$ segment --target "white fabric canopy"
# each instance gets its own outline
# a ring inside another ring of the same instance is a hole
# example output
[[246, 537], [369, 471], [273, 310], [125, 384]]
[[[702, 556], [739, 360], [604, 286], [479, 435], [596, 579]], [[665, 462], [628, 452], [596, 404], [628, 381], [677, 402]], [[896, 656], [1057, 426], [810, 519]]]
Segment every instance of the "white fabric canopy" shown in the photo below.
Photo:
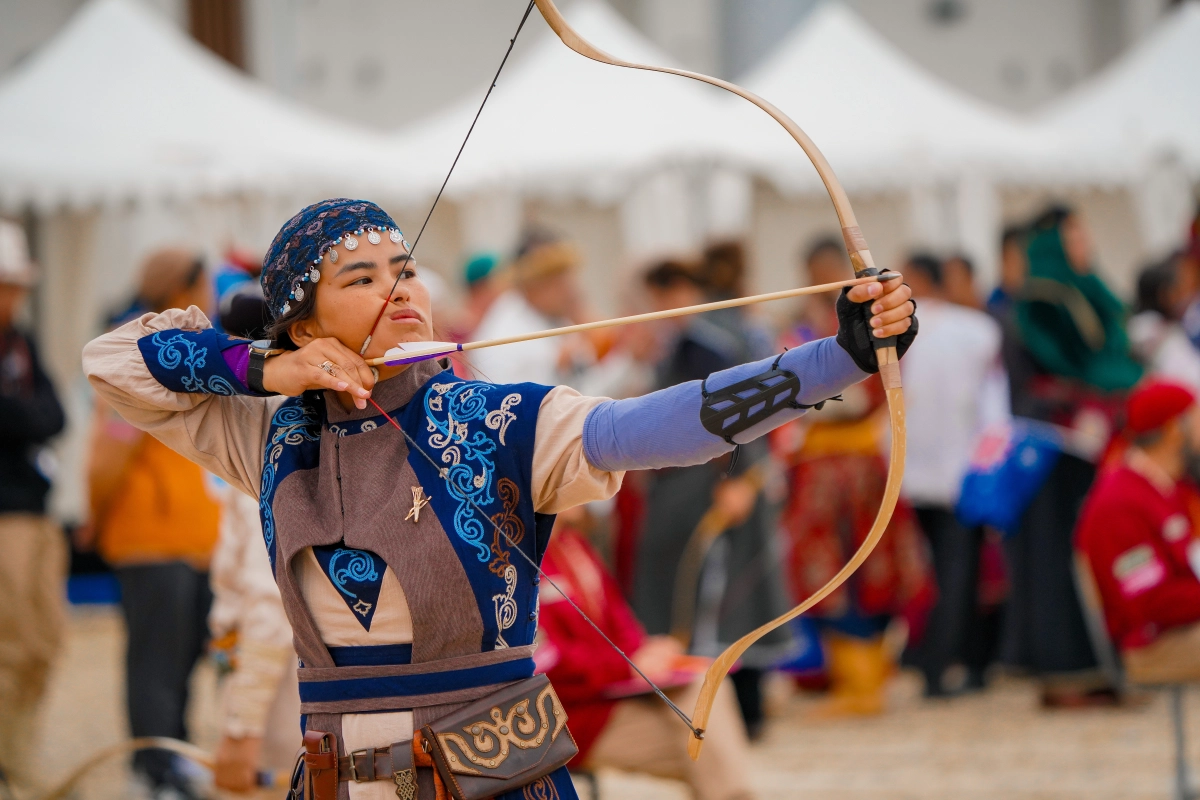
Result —
[[[1023, 180], [1037, 175], [1062, 148], [1052, 132], [1035, 130], [1015, 116], [992, 107], [952, 87], [919, 67], [842, 3], [827, 2], [820, 5], [742, 84], [782, 109], [799, 124], [823, 152], [840, 178], [851, 191], [872, 191], [903, 187], [922, 182], [956, 180], [968, 172], [996, 179]], [[810, 190], [818, 179], [790, 137], [766, 118], [755, 125], [763, 174], [785, 190]], [[747, 104], [732, 97], [729, 104]]]
[[[446, 191], [451, 197], [501, 188], [522, 193], [583, 197], [602, 203], [618, 198], [646, 170], [676, 164], [723, 161], [728, 163], [749, 159], [744, 126], [728, 114], [717, 90], [677, 77], [617, 68], [591, 61], [565, 48], [535, 12], [476, 127]], [[486, 85], [446, 110], [397, 132], [397, 142], [416, 171], [403, 176], [409, 187], [435, 191], [453, 159], [484, 94]], [[566, 8], [568, 20], [585, 38], [619, 58], [655, 65], [673, 65], [673, 60], [653, 45], [604, 2], [586, 0]]]
[[10, 208], [30, 202], [43, 209], [65, 204], [76, 206], [138, 198], [187, 198], [236, 192], [309, 193], [335, 187], [341, 191], [372, 188], [361, 165], [374, 157], [382, 165], [390, 162], [386, 139], [341, 126], [283, 100], [208, 52], [141, 4], [130, 0], [91, 0], [57, 36], [9, 74], [0, 87], [0, 203]]
[[1200, 2], [1185, 2], [1167, 16], [1154, 32], [1101, 73], [1047, 108], [1040, 118], [1043, 123], [1070, 137], [1078, 145], [1078, 157], [1086, 159], [1095, 172], [1116, 172], [1166, 156], [1180, 161], [1193, 179], [1200, 179]]

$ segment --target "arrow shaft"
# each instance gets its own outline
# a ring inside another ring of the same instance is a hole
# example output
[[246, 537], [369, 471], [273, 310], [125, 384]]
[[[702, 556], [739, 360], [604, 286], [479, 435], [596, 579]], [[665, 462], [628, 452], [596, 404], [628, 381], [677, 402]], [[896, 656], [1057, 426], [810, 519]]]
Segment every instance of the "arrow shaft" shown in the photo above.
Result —
[[[560, 336], [600, 329], [649, 322], [770, 301], [785, 299], [837, 290], [842, 288], [900, 278], [899, 273], [891, 272], [879, 277], [871, 276], [732, 299], [572, 325], [524, 334], [465, 343], [458, 349], [466, 351]], [[374, 366], [398, 363], [397, 359], [384, 356], [367, 360], [367, 364]], [[440, 351], [427, 355], [431, 358], [447, 354]]]

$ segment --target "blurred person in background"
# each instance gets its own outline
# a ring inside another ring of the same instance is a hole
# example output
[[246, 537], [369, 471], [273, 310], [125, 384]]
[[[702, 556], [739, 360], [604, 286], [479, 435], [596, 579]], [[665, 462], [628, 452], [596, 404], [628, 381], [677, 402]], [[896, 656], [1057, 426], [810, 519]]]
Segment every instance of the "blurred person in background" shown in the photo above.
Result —
[[497, 252], [481, 252], [468, 257], [463, 267], [463, 279], [466, 291], [463, 313], [463, 325], [466, 337], [471, 337], [496, 299], [504, 290], [503, 279], [500, 273], [501, 258]]
[[1128, 448], [1120, 462], [1105, 470], [1090, 491], [1080, 514], [1075, 544], [1086, 558], [1099, 591], [1110, 636], [1120, 651], [1129, 678], [1142, 684], [1192, 682], [1200, 680], [1200, 543], [1196, 526], [1200, 497], [1195, 484], [1200, 478], [1200, 411], [1193, 388], [1166, 380], [1150, 380], [1134, 391], [1129, 400], [1124, 435]]
[[34, 746], [37, 740], [38, 714], [52, 664], [61, 647], [65, 617], [66, 540], [57, 524], [46, 514], [46, 497], [50, 488], [44, 445], [64, 428], [65, 417], [50, 380], [41, 367], [33, 338], [16, 327], [16, 318], [35, 280], [24, 232], [17, 224], [0, 219], [0, 608], [0, 763], [0, 787], [36, 788]]
[[1044, 706], [1059, 707], [1113, 702], [1118, 697], [1099, 670], [1087, 633], [1073, 576], [1071, 533], [1076, 525], [1080, 506], [1096, 475], [1095, 463], [1110, 438], [1129, 389], [1140, 379], [1143, 370], [1132, 357], [1125, 329], [1126, 308], [1095, 273], [1092, 240], [1084, 220], [1068, 208], [1053, 205], [1032, 224], [1027, 241], [1029, 275], [1013, 310], [1012, 325], [1005, 329], [1004, 358], [1010, 382], [1013, 415], [1058, 426], [1065, 436], [1063, 450], [1028, 505], [1015, 534], [1004, 541], [1011, 582], [1010, 598], [1005, 614], [1001, 648], [1003, 660], [1042, 678]]
[[[577, 272], [582, 263], [579, 251], [567, 242], [536, 231], [526, 236], [511, 267], [512, 286], [495, 298], [475, 329], [472, 339], [482, 340], [530, 333], [582, 321], [582, 309]], [[570, 343], [558, 338], [547, 338], [473, 352], [468, 361], [476, 371], [478, 378], [496, 383], [533, 382], [550, 385], [558, 384], [571, 374]]]
[[1003, 231], [1000, 244], [1000, 271], [999, 282], [988, 297], [986, 304], [986, 311], [999, 321], [1007, 319], [1011, 313], [1015, 299], [1020, 293], [1028, 273], [1028, 259], [1026, 251], [1027, 230], [1021, 226], [1010, 226]]
[[[296, 723], [300, 710], [292, 633], [264, 544], [258, 500], [224, 484], [219, 535], [211, 564], [212, 607], [208, 619], [214, 654], [224, 675], [220, 705], [221, 739], [216, 750], [214, 776], [217, 788], [242, 793], [254, 789], [262, 776], [289, 776], [302, 738]], [[226, 289], [236, 294], [221, 302], [220, 323], [230, 335], [256, 340], [264, 339], [269, 310], [257, 280]]]
[[1178, 263], [1184, 282], [1197, 288], [1189, 299], [1182, 317], [1182, 325], [1189, 339], [1197, 349], [1200, 349], [1200, 211], [1198, 211], [1189, 228], [1187, 242], [1182, 249]]
[[[929, 254], [913, 254], [901, 269], [922, 309], [922, 344], [901, 368], [905, 380], [908, 434], [905, 479], [901, 492], [914, 509], [932, 551], [938, 598], [929, 616], [923, 638], [911, 651], [911, 659], [924, 673], [926, 697], [942, 697], [949, 692], [942, 682], [949, 665], [967, 660], [969, 638], [980, 631], [982, 622], [977, 589], [983, 530], [965, 528], [955, 516], [955, 505], [978, 437], [986, 425], [1009, 418], [1007, 390], [1000, 361], [1001, 327], [986, 313], [949, 300], [942, 263]], [[967, 688], [982, 688], [987, 658], [968, 664]], [[988, 652], [985, 647], [972, 652]]]
[[229, 312], [229, 306], [234, 297], [241, 298], [247, 287], [256, 283], [261, 270], [261, 259], [244, 250], [232, 246], [227, 248], [213, 273], [212, 279], [218, 312], [216, 322], [217, 327], [221, 325], [221, 318]]
[[[208, 640], [207, 618], [212, 600], [208, 577], [209, 562], [218, 536], [219, 491], [212, 476], [152, 436], [132, 427], [98, 398], [90, 446], [89, 487], [95, 544], [101, 556], [113, 567], [121, 587], [121, 605], [128, 633], [126, 656], [126, 696], [131, 733], [134, 737], [157, 736], [187, 739], [186, 715], [189, 678]], [[153, 252], [143, 263], [139, 293], [132, 306], [150, 314], [193, 306], [207, 310], [212, 304], [212, 284], [207, 278], [202, 259], [189, 249], [169, 248]], [[193, 797], [195, 792], [175, 756], [165, 751], [141, 750], [134, 755], [134, 770], [156, 798]]]
[[535, 656], [540, 671], [548, 673], [571, 722], [571, 730], [580, 751], [571, 764], [593, 771], [606, 768], [638, 772], [684, 781], [698, 800], [739, 800], [755, 796], [751, 788], [748, 741], [729, 682], [718, 691], [705, 737], [706, 745], [697, 761], [689, 759], [678, 719], [591, 626], [582, 623], [567, 598], [584, 610], [606, 635], [682, 709], [694, 707], [708, 660], [685, 656], [680, 642], [669, 636], [647, 636], [610, 574], [587, 540], [588, 512], [579, 505], [559, 514], [542, 565], [549, 582], [543, 583], [539, 609], [539, 646]]
[[1177, 253], [1158, 263], [1146, 267], [1138, 277], [1136, 314], [1129, 319], [1128, 330], [1132, 349], [1150, 374], [1174, 379], [1200, 391], [1200, 351], [1193, 347], [1179, 321], [1196, 290], [1192, 280], [1193, 272], [1183, 268], [1184, 254]]
[[975, 269], [973, 261], [963, 254], [956, 254], [944, 260], [941, 266], [943, 296], [946, 301], [965, 308], [980, 309], [984, 306], [977, 292], [975, 282]]
[[[763, 494], [770, 475], [768, 443], [761, 439], [740, 447], [736, 461], [730, 456], [697, 466], [657, 470], [648, 482], [643, 523], [636, 556], [632, 604], [640, 621], [651, 635], [672, 634], [689, 645], [690, 653], [714, 657], [743, 635], [783, 613], [790, 605], [783, 579], [776, 530], [777, 511]], [[748, 338], [726, 317], [718, 324], [705, 313], [662, 322], [669, 342], [657, 367], [656, 390], [706, 378], [710, 374], [751, 358]], [[780, 628], [756, 642], [741, 660], [742, 668], [732, 676], [750, 738], [758, 736], [764, 723], [760, 683], [763, 671], [781, 657], [791, 644], [788, 630]], [[653, 266], [644, 277], [655, 311], [703, 303], [711, 297], [697, 265], [680, 260], [667, 260]]]
[[[747, 270], [745, 246], [739, 240], [717, 241], [707, 246], [702, 253], [699, 276], [710, 302], [742, 297], [747, 294]], [[754, 318], [748, 307], [737, 307], [708, 312], [707, 318], [714, 323], [730, 331], [742, 341], [742, 347], [755, 358], [765, 357], [774, 351], [774, 338], [769, 330]]]
[[[841, 402], [833, 402], [774, 432], [772, 442], [787, 465], [788, 496], [781, 520], [788, 542], [786, 563], [795, 604], [804, 601], [836, 574], [865, 540], [882, 501], [887, 475], [885, 436], [887, 432], [886, 399], [880, 378], [873, 376], [841, 393]], [[914, 620], [932, 601], [932, 584], [924, 544], [908, 505], [901, 500], [893, 514], [886, 533], [862, 569], [809, 613], [820, 629], [832, 699], [818, 712], [823, 716], [877, 714], [884, 710], [886, 682], [894, 670], [893, 655], [886, 646], [884, 632], [894, 617], [902, 615]], [[796, 324], [783, 335], [780, 345], [789, 349], [837, 332], [836, 293], [824, 293], [808, 297]], [[807, 250], [801, 280], [816, 285], [843, 280], [851, 269], [841, 237], [816, 240]], [[919, 625], [909, 624], [915, 637]]]

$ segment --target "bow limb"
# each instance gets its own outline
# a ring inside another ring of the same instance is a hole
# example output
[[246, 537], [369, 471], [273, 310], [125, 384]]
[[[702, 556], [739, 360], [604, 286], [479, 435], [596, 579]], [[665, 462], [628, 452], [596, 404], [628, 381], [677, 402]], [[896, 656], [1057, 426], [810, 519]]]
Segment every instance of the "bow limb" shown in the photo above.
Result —
[[[689, 755], [696, 760], [702, 747], [702, 739], [696, 733], [706, 727], [716, 693], [728, 671], [756, 640], [811, 608], [833, 592], [866, 560], [885, 532], [898, 499], [905, 458], [905, 417], [897, 351], [893, 340], [877, 343], [876, 354], [888, 401], [891, 432], [891, 450], [884, 498], [868, 536], [853, 556], [829, 582], [798, 606], [741, 638], [720, 655], [708, 669], [692, 718], [694, 732], [688, 743]], [[822, 153], [800, 127], [777, 107], [755, 94], [735, 84], [699, 73], [667, 67], [640, 64], [616, 58], [593, 46], [569, 25], [552, 0], [534, 0], [547, 23], [565, 45], [584, 57], [614, 66], [676, 75], [709, 84], [733, 93], [759, 107], [784, 128], [804, 151], [818, 173], [830, 197], [840, 222], [843, 236], [856, 276], [874, 275], [878, 273], [845, 191]]]

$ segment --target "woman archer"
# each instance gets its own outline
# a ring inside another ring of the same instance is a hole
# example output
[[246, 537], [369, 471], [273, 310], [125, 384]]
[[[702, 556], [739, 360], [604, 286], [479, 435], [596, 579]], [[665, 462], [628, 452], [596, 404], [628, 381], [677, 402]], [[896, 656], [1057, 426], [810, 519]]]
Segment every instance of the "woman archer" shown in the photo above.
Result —
[[[379, 800], [403, 789], [449, 791], [459, 797], [575, 797], [564, 764], [574, 752], [549, 685], [527, 698], [513, 695], [532, 678], [539, 576], [536, 570], [557, 511], [614, 494], [626, 470], [702, 463], [766, 432], [877, 370], [870, 336], [898, 336], [902, 353], [917, 333], [909, 289], [898, 282], [857, 285], [843, 296], [838, 336], [649, 395], [620, 401], [582, 396], [568, 388], [527, 384], [499, 385], [460, 379], [435, 360], [372, 370], [365, 362], [399, 343], [429, 341], [433, 333], [429, 296], [405, 241], [390, 216], [370, 202], [337, 198], [308, 206], [283, 226], [267, 253], [261, 281], [274, 318], [271, 344], [219, 336], [197, 307], [146, 315], [90, 343], [84, 350], [84, 369], [97, 392], [130, 422], [259, 500], [265, 543], [294, 633], [306, 737], [307, 793], [317, 800]], [[723, 389], [776, 368], [799, 378], [763, 394], [767, 412], [728, 418], [713, 433], [701, 422], [701, 405], [720, 405]], [[538, 720], [554, 725], [551, 735], [530, 735]], [[479, 722], [459, 723], [477, 706], [485, 710]]]

